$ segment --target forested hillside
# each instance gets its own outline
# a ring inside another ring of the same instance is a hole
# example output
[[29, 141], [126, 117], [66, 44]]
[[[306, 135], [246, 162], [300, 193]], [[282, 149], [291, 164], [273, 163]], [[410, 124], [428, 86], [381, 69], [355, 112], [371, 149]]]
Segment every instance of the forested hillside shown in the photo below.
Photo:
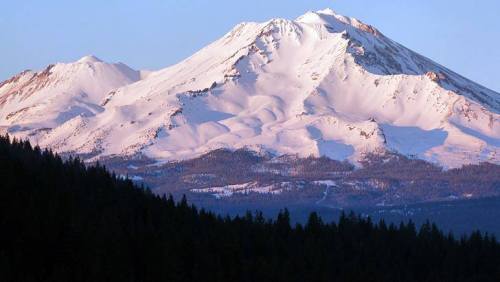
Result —
[[135, 186], [131, 181], [118, 178], [99, 165], [87, 167], [77, 159], [65, 161], [53, 153], [34, 148], [27, 142], [10, 141], [7, 137], [0, 137], [0, 280], [5, 282], [14, 281], [264, 281], [500, 281], [500, 246], [493, 237], [476, 232], [469, 237], [455, 238], [451, 235], [443, 234], [434, 224], [424, 224], [418, 231], [412, 222], [395, 226], [352, 215], [344, 215], [335, 223], [325, 223], [313, 212], [305, 225], [290, 226], [288, 213], [285, 209], [274, 221], [267, 220], [259, 213], [233, 218], [224, 218], [188, 205], [186, 201], [154, 195], [145, 188]]

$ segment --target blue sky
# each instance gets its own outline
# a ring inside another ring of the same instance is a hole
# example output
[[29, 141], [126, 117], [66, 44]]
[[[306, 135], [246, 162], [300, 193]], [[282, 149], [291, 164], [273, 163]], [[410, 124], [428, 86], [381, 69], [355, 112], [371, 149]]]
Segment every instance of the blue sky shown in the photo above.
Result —
[[500, 0], [469, 1], [461, 0], [439, 0], [433, 1], [411, 0], [402, 1], [388, 0], [281, 0], [277, 1], [267, 0], [240, 1], [218, 0], [146, 0], [142, 1], [110, 0], [63, 1], [55, 0], [35, 0], [13, 1], [1, 0], [0, 19], [0, 81], [25, 69], [39, 69], [50, 63], [73, 61], [87, 54], [93, 54], [107, 61], [120, 61], [139, 69], [159, 69], [175, 63], [223, 35], [240, 21], [263, 21], [276, 17], [293, 19], [309, 10], [316, 10], [329, 7], [344, 15], [355, 17], [376, 27], [392, 39], [500, 93], [500, 22], [497, 17], [500, 10]]

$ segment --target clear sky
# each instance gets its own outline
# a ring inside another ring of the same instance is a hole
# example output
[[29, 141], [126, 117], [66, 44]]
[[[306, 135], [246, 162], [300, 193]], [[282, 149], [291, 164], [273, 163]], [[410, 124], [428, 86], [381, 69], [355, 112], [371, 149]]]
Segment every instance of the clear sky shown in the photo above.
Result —
[[277, 17], [293, 19], [309, 10], [317, 10], [329, 7], [344, 15], [355, 17], [376, 27], [392, 39], [500, 93], [500, 0], [473, 1], [469, 0], [376, 0], [255, 0], [251, 1], [219, 0], [145, 0], [141, 1], [113, 0], [88, 0], [84, 1], [50, 0], [28, 0], [18, 1], [0, 0], [0, 81], [5, 79], [25, 69], [39, 69], [51, 63], [73, 61], [87, 54], [93, 54], [106, 61], [123, 62], [134, 68], [156, 70], [175, 63], [223, 35], [236, 24], [243, 21], [263, 21]]

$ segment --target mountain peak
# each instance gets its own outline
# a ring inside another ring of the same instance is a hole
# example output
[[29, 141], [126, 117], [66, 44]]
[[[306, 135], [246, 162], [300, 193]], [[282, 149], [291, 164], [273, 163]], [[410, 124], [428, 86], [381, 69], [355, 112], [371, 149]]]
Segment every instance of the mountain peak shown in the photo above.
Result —
[[321, 14], [333, 16], [337, 15], [337, 14], [334, 10], [330, 8], [325, 8], [327, 9], [319, 10], [315, 13]]
[[[29, 137], [40, 145], [62, 152], [74, 152], [98, 157], [144, 155], [157, 161], [188, 159], [218, 148], [258, 148], [278, 155], [327, 156], [333, 159], [359, 161], [367, 153], [389, 150], [435, 162], [447, 167], [484, 161], [500, 163], [500, 103], [499, 94], [482, 87], [381, 35], [376, 29], [353, 18], [341, 16], [330, 9], [307, 13], [295, 20], [275, 19], [260, 23], [239, 24], [223, 37], [179, 63], [141, 79], [140, 74], [119, 64], [89, 64], [100, 60], [93, 56], [86, 56], [79, 60], [88, 64], [61, 64], [33, 76], [29, 75], [20, 83], [10, 83], [0, 91], [0, 126], [6, 126], [17, 137]], [[8, 106], [1, 107], [2, 98]], [[47, 106], [47, 99], [54, 102]]]
[[338, 14], [333, 10], [328, 8], [323, 10], [313, 11], [309, 11], [303, 15], [298, 17], [295, 21], [302, 23], [311, 24], [334, 25], [340, 23], [347, 24], [350, 22], [350, 18]]
[[93, 63], [104, 62], [95, 56], [91, 55], [86, 55], [78, 60], [77, 62], [82, 63]]
[[339, 31], [346, 29], [348, 25], [349, 26], [354, 28], [360, 30], [370, 33], [376, 36], [380, 36], [380, 32], [377, 29], [370, 25], [366, 24], [359, 20], [355, 18], [344, 16], [337, 13], [333, 10], [328, 8], [314, 12], [310, 11], [296, 19], [297, 22], [308, 24], [315, 24], [324, 25]]

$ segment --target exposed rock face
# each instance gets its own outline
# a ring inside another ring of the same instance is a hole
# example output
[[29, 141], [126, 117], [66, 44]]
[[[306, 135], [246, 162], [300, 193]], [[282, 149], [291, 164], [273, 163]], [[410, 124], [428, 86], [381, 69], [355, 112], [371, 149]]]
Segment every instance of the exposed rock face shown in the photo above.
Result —
[[446, 75], [440, 72], [437, 73], [433, 71], [430, 71], [426, 73], [426, 76], [430, 79], [435, 82], [439, 82], [445, 80], [446, 80]]

